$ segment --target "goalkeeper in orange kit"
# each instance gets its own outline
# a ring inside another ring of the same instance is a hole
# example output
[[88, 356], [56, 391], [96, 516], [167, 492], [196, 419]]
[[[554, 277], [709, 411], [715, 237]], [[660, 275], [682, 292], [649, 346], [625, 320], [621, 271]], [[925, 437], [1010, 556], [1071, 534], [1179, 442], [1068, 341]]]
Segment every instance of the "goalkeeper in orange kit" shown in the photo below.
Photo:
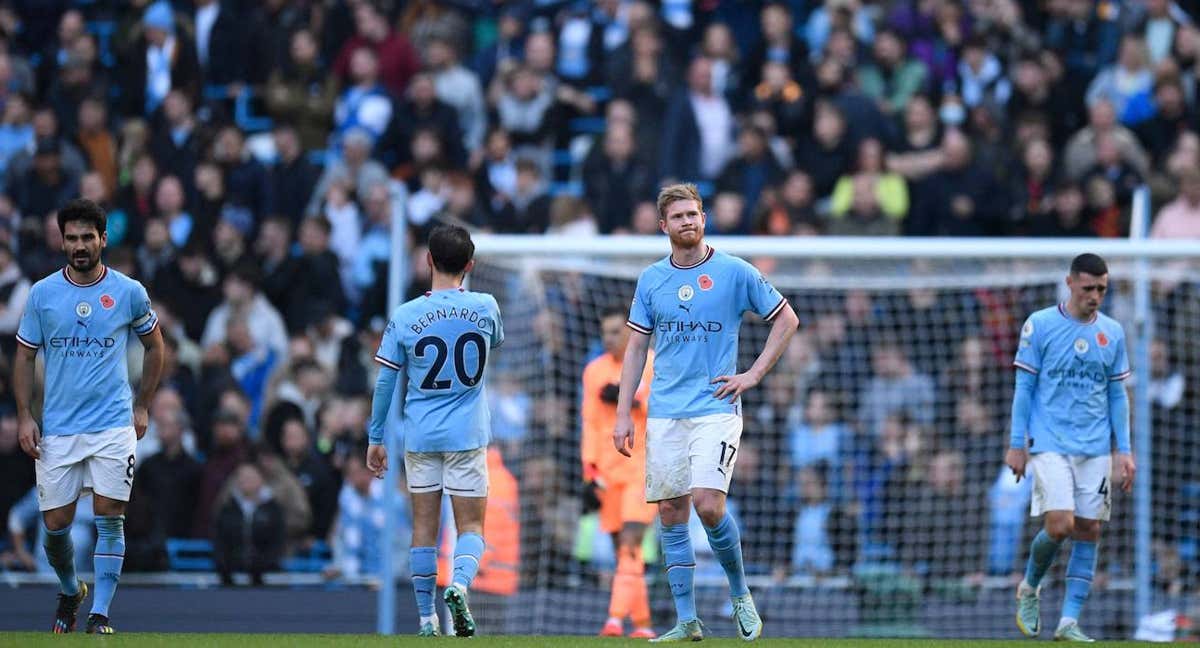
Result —
[[613, 535], [618, 558], [609, 607], [609, 617], [599, 635], [622, 636], [624, 617], [631, 617], [634, 628], [630, 638], [653, 638], [641, 546], [646, 528], [656, 515], [656, 506], [647, 502], [644, 494], [646, 405], [652, 376], [652, 362], [646, 363], [632, 412], [637, 433], [631, 459], [623, 456], [614, 448], [611, 438], [616, 419], [616, 408], [623, 360], [630, 333], [625, 324], [627, 314], [623, 308], [605, 311], [601, 318], [602, 339], [605, 353], [588, 364], [583, 372], [582, 435], [581, 449], [584, 478], [600, 503], [600, 525], [603, 530]]

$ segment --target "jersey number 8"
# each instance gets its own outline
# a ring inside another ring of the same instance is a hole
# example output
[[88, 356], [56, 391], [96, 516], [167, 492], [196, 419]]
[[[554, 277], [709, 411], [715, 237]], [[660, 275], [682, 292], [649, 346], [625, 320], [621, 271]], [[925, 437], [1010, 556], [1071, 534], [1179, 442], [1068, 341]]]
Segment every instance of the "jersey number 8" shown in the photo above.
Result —
[[[482, 334], [472, 331], [461, 335], [455, 342], [453, 351], [455, 373], [460, 383], [467, 387], [474, 387], [482, 379], [487, 357], [487, 344]], [[414, 352], [417, 357], [424, 358], [429, 347], [433, 347], [435, 353], [432, 366], [421, 383], [421, 389], [426, 391], [451, 389], [452, 383], [450, 379], [438, 379], [447, 359], [449, 349], [445, 340], [434, 336], [427, 336], [418, 340], [414, 347]], [[464, 353], [468, 344], [476, 345], [478, 355], [478, 363], [473, 373], [468, 373]]]

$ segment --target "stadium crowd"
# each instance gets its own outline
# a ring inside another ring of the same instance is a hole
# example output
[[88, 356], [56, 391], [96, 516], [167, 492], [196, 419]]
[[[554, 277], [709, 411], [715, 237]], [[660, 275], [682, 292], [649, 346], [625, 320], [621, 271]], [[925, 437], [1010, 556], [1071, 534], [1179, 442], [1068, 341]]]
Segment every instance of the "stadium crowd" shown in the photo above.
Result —
[[[54, 209], [79, 194], [109, 210], [107, 263], [148, 286], [168, 343], [167, 368], [140, 454], [128, 523], [128, 571], [178, 566], [168, 538], [208, 538], [220, 573], [316, 567], [331, 577], [377, 573], [380, 512], [388, 500], [362, 464], [375, 353], [384, 325], [391, 221], [402, 209], [408, 222], [412, 297], [426, 288], [422, 240], [433, 222], [456, 221], [483, 232], [592, 234], [657, 233], [654, 193], [667, 179], [697, 180], [708, 202], [709, 234], [1125, 237], [1134, 188], [1148, 183], [1158, 210], [1152, 237], [1200, 237], [1200, 4], [1167, 0], [935, 0], [645, 1], [89, 0], [1, 0], [0, 5], [0, 469], [0, 518], [8, 518], [7, 567], [37, 569], [33, 465], [19, 450], [8, 379], [16, 326], [30, 284], [64, 265]], [[916, 572], [944, 578], [1009, 573], [1018, 567], [1028, 493], [1000, 478], [1013, 345], [1023, 315], [1055, 299], [1052, 289], [790, 295], [805, 324], [780, 368], [747, 402], [747, 441], [731, 501], [744, 521], [750, 569], [776, 575], [842, 572], [864, 559], [895, 560]], [[492, 477], [520, 478], [499, 489], [514, 515], [488, 514], [513, 541], [496, 564], [519, 565], [524, 583], [557, 583], [603, 563], [579, 536], [590, 511], [579, 496], [577, 384], [604, 304], [584, 304], [581, 287], [559, 277], [551, 304], [531, 311], [514, 296], [500, 303], [545, 363], [536, 376], [502, 361], [491, 373], [497, 436]], [[1196, 343], [1175, 320], [1200, 312], [1195, 284], [1182, 283], [1160, 302], [1166, 334], [1151, 369], [1163, 455], [1160, 500], [1178, 508], [1156, 515], [1161, 579], [1175, 589], [1197, 584], [1196, 529], [1178, 521], [1200, 513], [1198, 417]], [[1130, 566], [1127, 546], [1111, 556], [1117, 572]], [[937, 530], [961, 530], [951, 553]], [[603, 290], [623, 302], [631, 285]]]

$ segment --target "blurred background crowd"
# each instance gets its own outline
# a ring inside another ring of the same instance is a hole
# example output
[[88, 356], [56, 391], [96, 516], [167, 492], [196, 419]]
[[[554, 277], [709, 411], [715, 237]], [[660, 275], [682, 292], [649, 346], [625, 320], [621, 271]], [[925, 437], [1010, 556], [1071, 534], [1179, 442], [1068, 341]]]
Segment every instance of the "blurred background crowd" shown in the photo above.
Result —
[[[107, 263], [147, 285], [167, 338], [168, 368], [143, 439], [127, 525], [127, 570], [319, 571], [331, 578], [377, 573], [382, 508], [390, 501], [361, 465], [376, 349], [384, 328], [391, 220], [403, 212], [411, 255], [409, 297], [426, 289], [422, 239], [434, 222], [461, 222], [480, 232], [594, 234], [657, 233], [655, 193], [668, 180], [697, 180], [707, 203], [709, 234], [1126, 237], [1134, 188], [1149, 184], [1156, 213], [1152, 237], [1200, 237], [1200, 122], [1197, 118], [1200, 4], [1167, 0], [673, 0], [523, 1], [445, 0], [0, 0], [0, 391], [0, 518], [9, 521], [3, 559], [9, 569], [38, 569], [33, 466], [19, 450], [8, 378], [16, 325], [31, 283], [64, 265], [54, 207], [81, 194], [109, 210]], [[917, 573], [953, 578], [1008, 574], [1018, 566], [1028, 492], [1000, 476], [1014, 335], [1026, 313], [1055, 300], [1053, 286], [1023, 288], [790, 294], [805, 324], [779, 370], [747, 402], [747, 433], [732, 500], [743, 518], [750, 569], [775, 576], [845, 571], [864, 560], [894, 561]], [[492, 372], [494, 535], [495, 591], [605, 571], [605, 552], [578, 475], [578, 382], [583, 363], [598, 351], [598, 314], [633, 286], [578, 274], [548, 279], [536, 301], [495, 274], [477, 283], [501, 296], [507, 320], [526, 331]], [[1196, 342], [1185, 320], [1200, 314], [1195, 283], [1178, 282], [1161, 294], [1162, 338], [1145, 379], [1153, 381], [1164, 458], [1156, 546], [1164, 588], [1193, 587], [1200, 559]], [[951, 552], [931, 530], [962, 530]], [[1130, 566], [1126, 549], [1108, 553], [1117, 572]]]

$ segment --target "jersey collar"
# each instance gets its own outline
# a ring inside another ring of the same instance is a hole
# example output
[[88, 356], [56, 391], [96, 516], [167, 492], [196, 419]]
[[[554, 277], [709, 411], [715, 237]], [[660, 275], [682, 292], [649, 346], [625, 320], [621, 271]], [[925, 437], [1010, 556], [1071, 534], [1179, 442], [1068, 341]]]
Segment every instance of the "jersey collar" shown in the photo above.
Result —
[[67, 266], [64, 266], [62, 273], [66, 280], [72, 285], [78, 287], [89, 287], [94, 286], [101, 282], [107, 275], [108, 269], [106, 265], [104, 265], [101, 272], [97, 278], [91, 282], [86, 284], [77, 282], [71, 278]]
[[1067, 311], [1064, 303], [1058, 303], [1058, 312], [1065, 318], [1073, 322], [1081, 324], [1094, 324], [1098, 318], [1098, 312], [1093, 314], [1090, 320], [1086, 322], [1081, 322], [1075, 318]]
[[672, 266], [677, 269], [692, 269], [698, 267], [708, 261], [713, 255], [715, 251], [713, 247], [707, 245], [707, 252], [700, 261], [690, 265], [682, 265], [678, 264], [673, 260], [673, 256], [668, 257]]

